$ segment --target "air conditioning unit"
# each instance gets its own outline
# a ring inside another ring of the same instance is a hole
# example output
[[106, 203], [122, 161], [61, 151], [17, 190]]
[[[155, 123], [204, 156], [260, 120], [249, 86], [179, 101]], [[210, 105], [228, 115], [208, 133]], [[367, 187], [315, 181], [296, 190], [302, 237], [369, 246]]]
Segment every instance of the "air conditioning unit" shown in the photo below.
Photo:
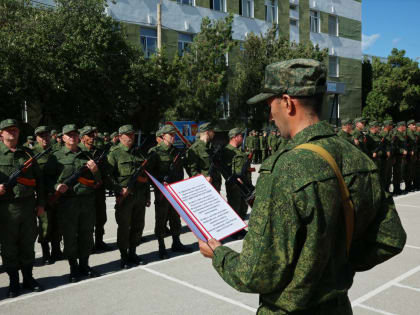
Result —
[[153, 24], [153, 17], [151, 15], [147, 15], [147, 23], [149, 24]]
[[187, 32], [189, 30], [190, 26], [188, 21], [184, 21], [184, 28]]

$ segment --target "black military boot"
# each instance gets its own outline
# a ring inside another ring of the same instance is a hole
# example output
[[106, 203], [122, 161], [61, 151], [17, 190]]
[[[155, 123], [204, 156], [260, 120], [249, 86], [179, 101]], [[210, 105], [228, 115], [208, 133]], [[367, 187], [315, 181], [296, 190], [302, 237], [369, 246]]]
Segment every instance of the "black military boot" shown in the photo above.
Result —
[[193, 251], [190, 248], [182, 244], [180, 240], [179, 235], [174, 235], [172, 236], [173, 240], [172, 246], [171, 248], [173, 252], [179, 252], [190, 253]]
[[41, 242], [42, 254], [42, 263], [43, 265], [52, 264], [53, 262], [52, 258], [51, 260], [50, 250], [48, 242]]
[[23, 288], [27, 289], [33, 292], [40, 292], [44, 290], [42, 286], [34, 279], [32, 274], [33, 266], [34, 265], [27, 265], [23, 267], [22, 266], [23, 282]]
[[166, 249], [165, 245], [164, 240], [163, 238], [158, 238], [159, 250], [158, 249], [160, 259], [168, 259], [169, 257], [167, 252]]
[[136, 247], [130, 247], [128, 255], [129, 262], [130, 262], [137, 266], [140, 265], [144, 265], [145, 263], [136, 253]]
[[74, 283], [78, 282], [79, 278], [78, 265], [77, 259], [75, 258], [71, 258], [69, 259], [68, 259], [70, 267], [69, 282], [70, 283]]
[[130, 267], [129, 261], [128, 254], [126, 249], [120, 249], [121, 259], [121, 263], [120, 261], [121, 267], [121, 269], [129, 269]]
[[53, 264], [55, 261], [64, 260], [65, 258], [64, 254], [63, 253], [60, 248], [60, 243], [54, 244], [56, 243], [52, 243], [51, 258]]
[[19, 277], [19, 273], [17, 268], [6, 268], [7, 274], [8, 274], [10, 283], [9, 286], [7, 297], [9, 298], [13, 298], [19, 296], [20, 292]]
[[95, 244], [94, 248], [95, 252], [104, 252], [111, 251], [112, 249], [112, 247], [107, 244], [103, 241], [103, 234], [99, 235], [95, 235]]
[[89, 277], [87, 278], [93, 278], [102, 276], [101, 275], [101, 274], [90, 267], [88, 262], [89, 258], [89, 255], [88, 257], [84, 257], [79, 259], [79, 271], [80, 275], [85, 276]]

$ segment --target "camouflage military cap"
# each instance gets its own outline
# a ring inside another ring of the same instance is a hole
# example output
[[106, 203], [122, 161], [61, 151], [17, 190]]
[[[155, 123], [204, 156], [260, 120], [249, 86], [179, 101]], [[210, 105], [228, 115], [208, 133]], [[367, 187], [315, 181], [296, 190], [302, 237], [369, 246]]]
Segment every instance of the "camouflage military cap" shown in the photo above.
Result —
[[104, 132], [103, 135], [105, 137], [109, 137], [109, 132]]
[[406, 122], [405, 121], [401, 121], [397, 123], [397, 127], [406, 126]]
[[417, 124], [416, 122], [416, 127], [420, 127], [420, 122], [418, 122]]
[[27, 136], [27, 140], [33, 141], [33, 136]]
[[369, 123], [369, 127], [374, 127], [379, 126], [379, 123], [376, 121], [372, 121]]
[[63, 126], [62, 130], [62, 134], [70, 133], [70, 132], [74, 131], [79, 132], [78, 129], [75, 124], [68, 124], [64, 126]]
[[232, 129], [228, 132], [229, 139], [230, 138], [232, 138], [244, 132], [242, 128], [237, 127]]
[[176, 133], [176, 132], [175, 128], [171, 125], [167, 124], [169, 125], [164, 125], [160, 130], [162, 134], [162, 135], [167, 134], [171, 134]]
[[352, 119], [346, 118], [347, 119], [342, 119], [341, 124], [342, 126], [351, 124], [353, 123]]
[[62, 137], [63, 133], [58, 133], [57, 135], [58, 137]]
[[393, 125], [393, 121], [391, 120], [385, 120], [383, 123], [384, 127], [385, 126]]
[[322, 94], [326, 92], [326, 69], [325, 65], [318, 61], [311, 59], [294, 59], [286, 61], [274, 63], [267, 66], [265, 70], [265, 80], [264, 87], [261, 93], [253, 97], [246, 102], [249, 104], [255, 104], [263, 101], [275, 95], [288, 94], [291, 96], [312, 96], [318, 94]]
[[123, 134], [131, 133], [135, 132], [134, 127], [130, 124], [126, 125], [124, 125], [119, 128], [118, 132], [120, 135]]
[[92, 126], [84, 126], [84, 127], [80, 129], [80, 137], [82, 137], [91, 133], [95, 131], [94, 130]]
[[365, 124], [366, 123], [366, 119], [362, 117], [357, 117], [359, 118], [355, 118], [354, 121], [355, 124], [360, 122], [361, 123]]
[[198, 131], [199, 133], [211, 130], [215, 130], [215, 126], [210, 122], [206, 122], [208, 123], [204, 123], [199, 126]]
[[407, 125], [414, 124], [415, 124], [415, 120], [413, 119], [412, 119], [408, 121], [407, 124]]
[[118, 132], [113, 132], [110, 136], [110, 138], [115, 138], [113, 137], [118, 136]]
[[52, 136], [54, 134], [57, 134], [57, 131], [54, 129], [52, 129], [51, 132]]
[[50, 132], [50, 127], [48, 126], [39, 126], [35, 129], [34, 134], [36, 135], [41, 133]]
[[94, 131], [98, 131], [98, 128], [96, 126], [92, 126], [92, 128]]
[[160, 129], [158, 129], [155, 134], [156, 137], [160, 137], [164, 134], [162, 134], [162, 130]]
[[18, 127], [18, 122], [14, 119], [6, 119], [0, 122], [0, 130], [6, 129], [6, 128], [14, 126]]

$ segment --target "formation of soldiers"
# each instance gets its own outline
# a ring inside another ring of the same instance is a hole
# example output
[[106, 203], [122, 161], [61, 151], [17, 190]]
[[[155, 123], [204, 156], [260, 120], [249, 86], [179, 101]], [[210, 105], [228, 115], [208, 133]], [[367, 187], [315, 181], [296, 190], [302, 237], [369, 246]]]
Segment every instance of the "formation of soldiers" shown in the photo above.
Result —
[[[382, 123], [375, 121], [368, 122], [363, 118], [357, 118], [353, 120], [347, 119], [343, 120], [341, 130], [338, 131], [338, 135], [351, 143], [360, 149], [372, 159], [378, 167], [381, 181], [383, 187], [386, 191], [391, 192], [390, 187], [393, 186], [392, 194], [397, 195], [420, 189], [420, 123], [410, 120], [408, 122], [402, 121], [395, 124], [391, 120], [387, 120]], [[405, 182], [405, 189], [401, 190], [402, 182]]]
[[[145, 212], [151, 201], [151, 188], [146, 174], [146, 170], [164, 184], [178, 181], [184, 178], [184, 167], [189, 176], [204, 175], [220, 193], [222, 183], [220, 170], [215, 167], [212, 162], [214, 127], [210, 122], [200, 125], [196, 141], [186, 150], [180, 151], [173, 147], [176, 131], [173, 126], [165, 125], [156, 134], [156, 145], [145, 154], [135, 144], [135, 131], [132, 125], [121, 126], [117, 132], [99, 138], [97, 127], [85, 126], [79, 130], [74, 124], [64, 125], [60, 134], [46, 126], [40, 126], [35, 129], [33, 143], [28, 142], [23, 146], [18, 145], [20, 130], [18, 122], [12, 118], [0, 121], [0, 238], [2, 262], [10, 281], [8, 297], [15, 297], [20, 294], [19, 269], [22, 273], [24, 289], [37, 292], [44, 290], [33, 277], [32, 272], [35, 258], [34, 247], [36, 240], [41, 244], [43, 264], [52, 264], [58, 260], [67, 259], [69, 264], [69, 282], [76, 282], [85, 277], [91, 278], [101, 276], [98, 272], [89, 266], [89, 257], [93, 251], [99, 252], [113, 249], [103, 241], [104, 227], [107, 220], [106, 211], [106, 189], [116, 195], [115, 216], [117, 226], [117, 244], [121, 257], [121, 269], [145, 263], [136, 252], [141, 240], [145, 222]], [[155, 234], [157, 238], [160, 258], [165, 260], [169, 257], [163, 238], [168, 235], [167, 223], [169, 222], [169, 233], [172, 237], [172, 251], [188, 253], [192, 250], [180, 242], [181, 221], [179, 216], [159, 191], [155, 188]], [[230, 142], [222, 151], [223, 161], [233, 173], [240, 172], [249, 164], [248, 155], [240, 150], [243, 140], [243, 130], [234, 127], [229, 133]], [[236, 185], [227, 181], [226, 188], [228, 201], [241, 217], [245, 218], [248, 207]], [[241, 232], [234, 237], [242, 238], [246, 232]], [[59, 245], [64, 240], [64, 251]]]
[[266, 160], [270, 156], [281, 148], [287, 143], [287, 139], [281, 137], [279, 132], [274, 128], [259, 132], [254, 130], [250, 131], [245, 141], [245, 148], [247, 152], [253, 152], [253, 164], [259, 164]]

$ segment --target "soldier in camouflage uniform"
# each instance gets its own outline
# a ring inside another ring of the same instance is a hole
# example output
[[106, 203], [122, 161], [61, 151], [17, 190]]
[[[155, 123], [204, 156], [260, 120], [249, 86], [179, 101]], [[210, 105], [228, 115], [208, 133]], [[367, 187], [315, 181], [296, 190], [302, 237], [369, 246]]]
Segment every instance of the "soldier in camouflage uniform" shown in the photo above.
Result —
[[260, 143], [261, 157], [261, 162], [262, 162], [266, 159], [268, 154], [267, 155], [268, 147], [267, 136], [267, 132], [265, 131], [260, 135], [259, 139]]
[[[159, 257], [162, 259], [167, 259], [168, 255], [165, 244], [164, 239], [166, 231], [166, 224], [169, 218], [170, 231], [173, 239], [172, 247], [171, 248], [173, 252], [191, 252], [191, 249], [183, 245], [180, 240], [181, 221], [178, 214], [159, 190], [155, 187], [155, 234], [158, 240], [159, 248]], [[176, 132], [174, 127], [170, 125], [166, 125], [158, 132], [161, 134], [162, 140], [158, 145], [153, 148], [154, 155], [150, 157], [151, 161], [149, 168], [152, 175], [166, 185], [181, 180], [179, 176], [180, 172], [179, 170], [184, 166], [180, 163], [175, 166], [179, 169], [174, 169], [172, 175], [170, 172], [170, 167], [177, 156], [178, 152], [173, 146]]]
[[118, 132], [113, 132], [110, 137], [111, 139], [112, 144], [113, 146], [118, 144], [119, 142]]
[[275, 129], [271, 129], [269, 134], [268, 137], [267, 141], [268, 147], [269, 156], [270, 156], [275, 152], [276, 138], [276, 133]]
[[221, 188], [222, 178], [220, 173], [215, 167], [211, 169], [210, 157], [213, 150], [213, 146], [211, 142], [215, 134], [214, 131], [214, 126], [210, 123], [205, 123], [200, 125], [198, 130], [200, 134], [200, 138], [196, 140], [192, 146], [188, 150], [186, 156], [186, 166], [187, 172], [189, 176], [204, 175], [217, 191], [220, 192]]
[[93, 126], [94, 136], [95, 138], [94, 143], [95, 147], [99, 149], [103, 149], [104, 145], [104, 142], [99, 132], [98, 133], [98, 128], [95, 126]]
[[[239, 128], [234, 128], [229, 131], [228, 135], [230, 140], [228, 145], [224, 148], [222, 157], [224, 164], [228, 166], [231, 170], [233, 174], [240, 174], [244, 165], [246, 164], [248, 158], [246, 153], [242, 152], [240, 146], [242, 142], [243, 138], [243, 130]], [[246, 201], [241, 197], [240, 191], [237, 185], [233, 183], [226, 183], [226, 188], [227, 200], [230, 205], [243, 220], [247, 214], [248, 205]], [[246, 231], [242, 230], [238, 234], [243, 237]]]
[[31, 149], [33, 148], [34, 141], [33, 136], [27, 136], [27, 140], [23, 146], [28, 148]]
[[354, 144], [353, 138], [352, 136], [353, 124], [352, 126], [353, 122], [351, 119], [343, 119], [342, 122], [342, 126], [340, 130], [338, 131], [337, 135], [342, 138], [353, 144]]
[[420, 190], [420, 122], [419, 122], [417, 123], [416, 124], [416, 146], [415, 144], [416, 150], [417, 159], [416, 162], [416, 169], [414, 183], [416, 189], [419, 190]]
[[381, 136], [379, 132], [380, 128], [379, 127], [379, 123], [375, 121], [369, 122], [369, 131], [366, 137], [367, 141], [366, 142], [366, 149], [369, 157], [373, 160], [377, 167], [379, 171], [381, 183], [383, 183], [383, 169], [384, 157], [386, 157], [385, 139]]
[[19, 276], [18, 270], [21, 269], [23, 277], [23, 288], [38, 292], [43, 288], [33, 278], [32, 271], [35, 258], [34, 247], [37, 233], [36, 222], [36, 215], [45, 217], [44, 207], [45, 201], [44, 184], [41, 172], [36, 162], [23, 174], [17, 180], [17, 184], [8, 190], [4, 184], [15, 170], [32, 156], [32, 151], [22, 146], [17, 146], [20, 132], [16, 119], [7, 119], [0, 122], [0, 135], [2, 139], [0, 143], [0, 238], [2, 263], [9, 277], [10, 283], [7, 297], [12, 298], [20, 295]]
[[413, 190], [414, 188], [415, 170], [417, 157], [416, 150], [416, 127], [415, 120], [409, 120], [407, 123], [408, 128], [407, 131], [408, 153], [407, 156], [407, 165], [404, 178], [407, 192]]
[[383, 154], [383, 159], [382, 168], [380, 171], [382, 183], [385, 191], [389, 192], [390, 184], [391, 184], [392, 172], [393, 159], [392, 150], [393, 152], [392, 143], [393, 136], [392, 133], [392, 128], [393, 122], [390, 120], [385, 120], [383, 129], [380, 133], [380, 136], [383, 142], [383, 147], [385, 154]]
[[[94, 249], [99, 252], [102, 251], [108, 251], [113, 249], [103, 241], [103, 237], [105, 233], [104, 228], [105, 224], [107, 221], [106, 204], [106, 200], [105, 187], [104, 182], [102, 182], [95, 186], [95, 240]], [[97, 148], [94, 144], [95, 139], [93, 127], [89, 126], [84, 126], [80, 131], [79, 137], [81, 141], [79, 145], [80, 149], [83, 151], [89, 152], [92, 157], [96, 158], [102, 154], [103, 150]], [[105, 163], [101, 163], [101, 165], [97, 165], [100, 169], [103, 180], [104, 181], [107, 173]]]
[[[243, 242], [242, 252], [238, 253], [215, 240], [199, 241], [200, 249], [204, 256], [212, 258], [213, 266], [226, 282], [240, 291], [260, 294], [259, 314], [352, 314], [351, 306], [347, 293], [352, 284], [355, 272], [367, 270], [401, 252], [407, 239], [391, 197], [382, 190], [375, 164], [364, 154], [348, 143], [339, 139], [330, 125], [319, 120], [326, 88], [326, 67], [316, 60], [298, 59], [270, 64], [266, 69], [264, 91], [247, 102], [258, 103], [266, 100], [270, 107], [273, 119], [284, 137], [291, 138], [288, 144], [262, 164], [256, 188], [256, 197], [249, 223], [249, 230]], [[296, 149], [299, 145], [307, 143], [320, 146], [332, 155], [344, 177], [345, 184], [349, 186], [356, 216], [351, 250], [348, 257], [342, 197], [335, 173], [329, 163], [316, 153], [306, 149]]]
[[[43, 264], [51, 264], [55, 262], [55, 260], [63, 259], [63, 256], [60, 247], [61, 236], [58, 223], [58, 218], [56, 209], [47, 203], [46, 202], [45, 209], [48, 220], [46, 225], [44, 219], [40, 216], [38, 231], [39, 229], [38, 241], [41, 245], [42, 251], [42, 256]], [[47, 126], [38, 126], [35, 130], [36, 143], [33, 148], [34, 155], [40, 153], [46, 150], [51, 145], [50, 140], [50, 128]], [[44, 176], [44, 168], [53, 152], [52, 150], [49, 153], [45, 154], [37, 161], [41, 171]], [[51, 255], [50, 249], [49, 243], [50, 243], [53, 251]], [[45, 198], [47, 198], [47, 194], [45, 194]]]
[[[81, 150], [78, 145], [79, 141], [79, 134], [75, 124], [64, 125], [62, 130], [64, 146], [59, 150], [54, 152], [45, 167], [45, 173], [49, 180], [50, 190], [53, 190], [62, 195], [58, 201], [58, 218], [61, 232], [63, 233], [64, 245], [64, 253], [68, 259], [70, 268], [69, 281], [71, 283], [77, 282], [80, 276], [86, 276], [92, 278], [101, 275], [89, 266], [89, 259], [93, 246], [93, 234], [95, 222], [95, 189], [96, 185], [102, 183], [101, 173], [92, 156], [89, 152]], [[72, 187], [62, 183], [81, 167], [87, 167], [76, 184]]]
[[128, 269], [131, 263], [137, 265], [145, 263], [136, 253], [136, 249], [140, 244], [141, 239], [145, 223], [145, 208], [150, 206], [150, 186], [145, 174], [141, 174], [137, 178], [133, 191], [128, 190], [127, 185], [130, 178], [145, 160], [144, 156], [134, 146], [134, 129], [132, 125], [124, 125], [119, 128], [119, 137], [120, 143], [116, 146], [112, 148], [108, 155], [108, 162], [110, 166], [109, 174], [112, 182], [112, 188], [118, 196], [117, 199], [115, 217], [118, 225], [117, 234], [117, 243], [121, 256], [121, 269]]
[[406, 170], [407, 158], [408, 151], [406, 133], [406, 122], [402, 121], [397, 123], [397, 129], [394, 135], [392, 143], [395, 159], [393, 167], [393, 188], [394, 186], [393, 194], [398, 195], [402, 193], [400, 186], [401, 183]]
[[364, 132], [366, 121], [364, 118], [359, 117], [354, 120], [355, 126], [355, 128], [352, 133], [352, 136], [354, 144], [357, 147], [363, 152], [366, 154], [368, 154], [366, 147], [366, 138], [364, 134]]

